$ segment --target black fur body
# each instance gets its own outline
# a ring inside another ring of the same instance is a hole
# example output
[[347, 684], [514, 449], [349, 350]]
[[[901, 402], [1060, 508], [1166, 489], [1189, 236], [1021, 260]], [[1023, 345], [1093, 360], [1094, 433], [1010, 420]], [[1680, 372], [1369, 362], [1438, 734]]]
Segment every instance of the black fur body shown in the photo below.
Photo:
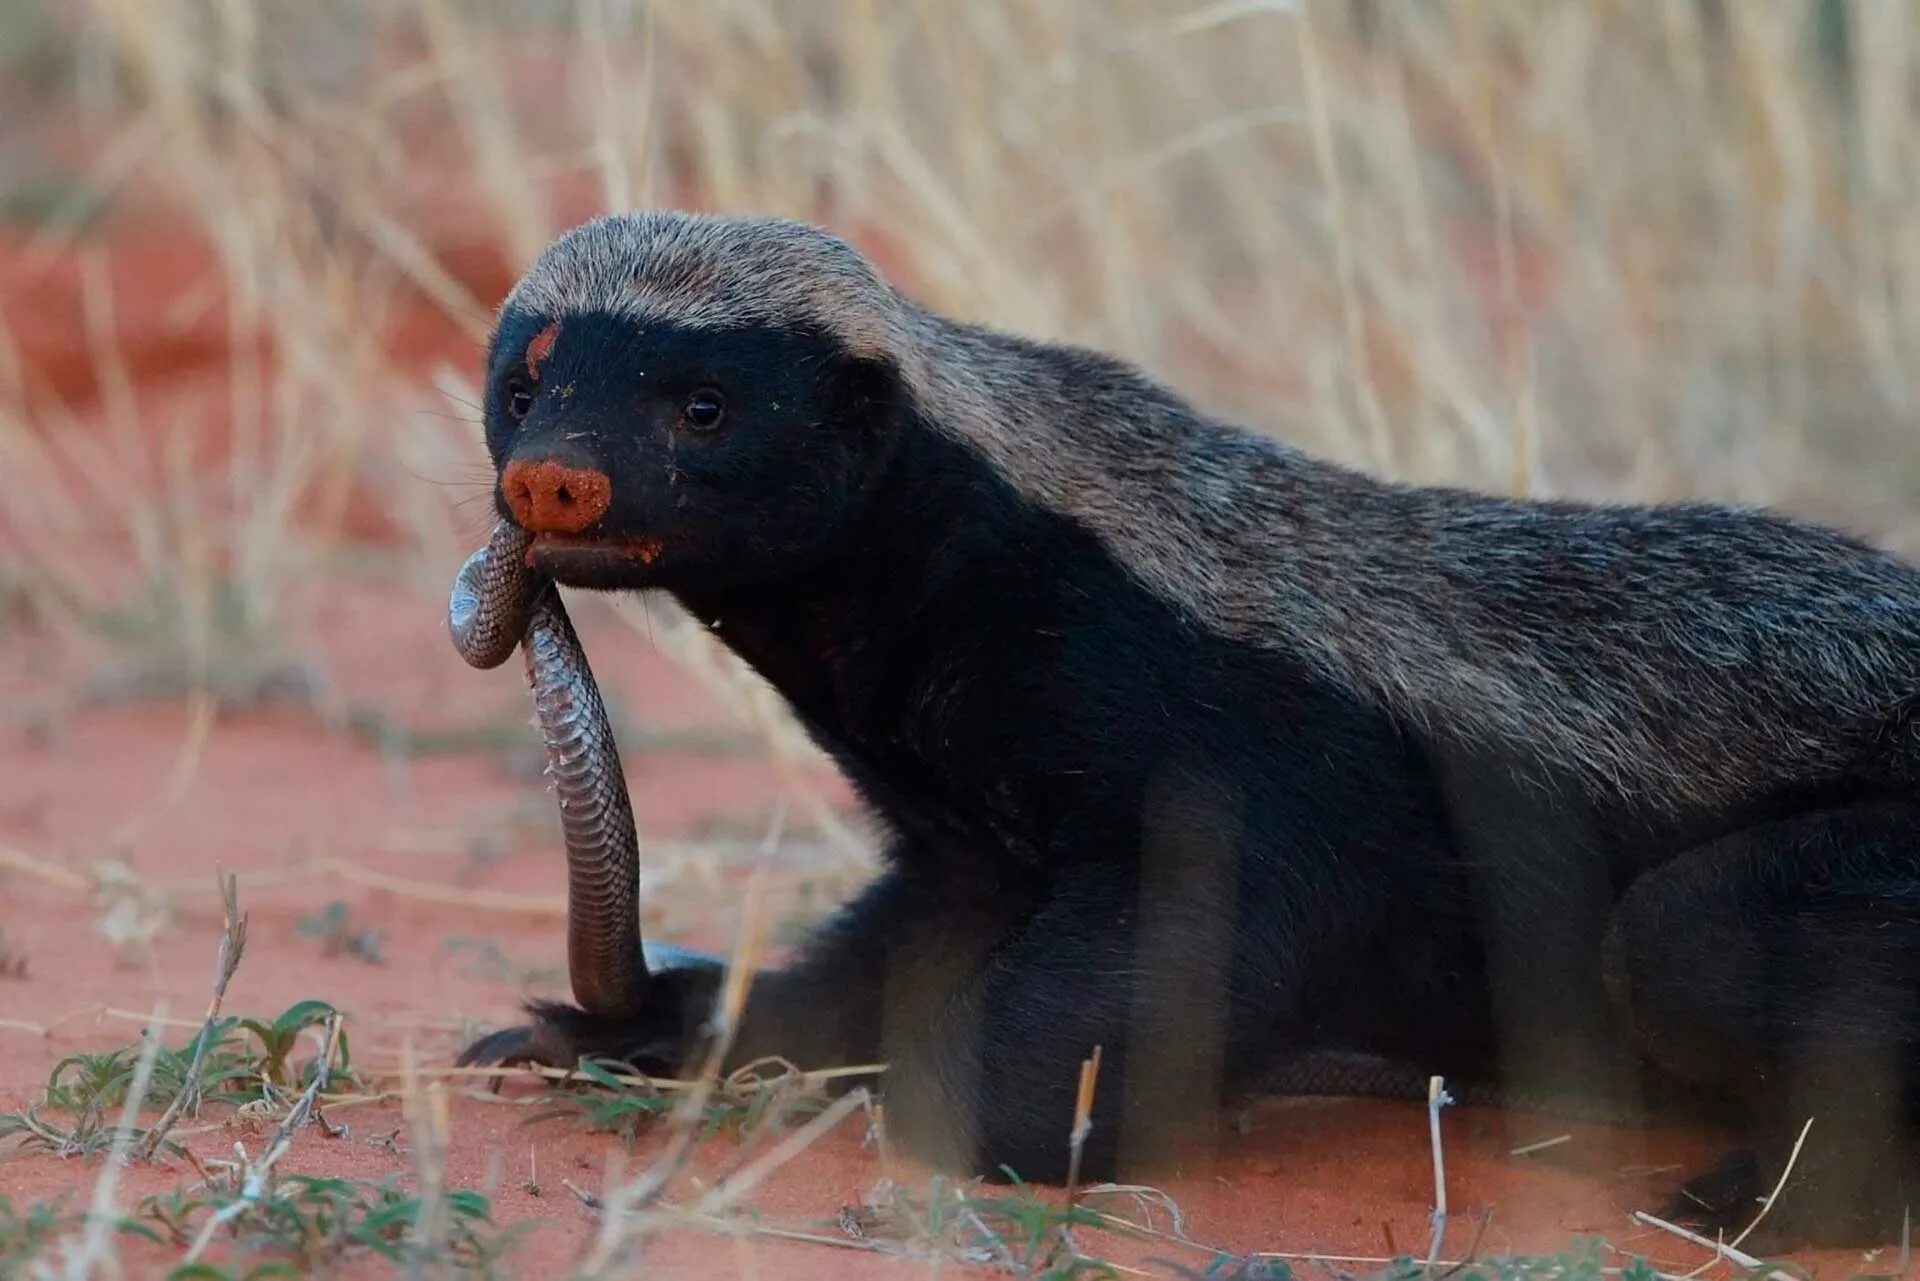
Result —
[[[495, 462], [550, 457], [612, 477], [612, 507], [588, 537], [537, 541], [539, 563], [576, 587], [668, 590], [782, 693], [888, 831], [886, 871], [787, 967], [755, 980], [734, 1056], [779, 1054], [808, 1065], [883, 1059], [892, 1137], [948, 1168], [1048, 1180], [1063, 1174], [1079, 1063], [1098, 1045], [1105, 1059], [1086, 1162], [1090, 1178], [1171, 1159], [1278, 1059], [1318, 1047], [1376, 1052], [1449, 1076], [1707, 1104], [1745, 1128], [1760, 1157], [1713, 1186], [1735, 1220], [1752, 1180], [1770, 1180], [1811, 1107], [1821, 1139], [1802, 1156], [1805, 1189], [1774, 1223], [1810, 1239], [1883, 1239], [1917, 1189], [1906, 1156], [1920, 1098], [1920, 571], [1833, 531], [1772, 515], [1703, 504], [1654, 508], [1531, 503], [1379, 483], [1206, 418], [1118, 361], [953, 324], [900, 299], [839, 242], [795, 225], [655, 215], [594, 223], [555, 244], [506, 302], [491, 358], [486, 414]], [[697, 1037], [715, 986], [710, 971], [661, 974], [654, 1017], [618, 1026], [554, 1007], [498, 1042], [499, 1057], [610, 1052], [671, 1068]], [[688, 398], [713, 395], [726, 410], [717, 426], [689, 425]]]

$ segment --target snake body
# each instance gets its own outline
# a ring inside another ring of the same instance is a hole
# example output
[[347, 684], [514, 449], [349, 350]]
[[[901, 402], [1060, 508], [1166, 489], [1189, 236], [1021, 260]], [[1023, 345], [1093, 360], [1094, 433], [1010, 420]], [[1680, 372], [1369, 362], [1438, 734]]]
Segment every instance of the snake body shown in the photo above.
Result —
[[[518, 646], [522, 651], [560, 811], [568, 871], [568, 958], [571, 989], [580, 1008], [600, 1016], [635, 1019], [644, 1007], [651, 965], [662, 969], [720, 965], [719, 959], [668, 945], [642, 943], [638, 914], [639, 847], [624, 775], [604, 703], [580, 642], [552, 581], [527, 565], [531, 536], [511, 522], [501, 521], [486, 546], [472, 554], [458, 572], [449, 602], [449, 625], [456, 649], [470, 665], [485, 669], [500, 666]], [[1429, 1076], [1412, 1064], [1362, 1053], [1314, 1049], [1273, 1062], [1254, 1084], [1260, 1093], [1424, 1100]], [[1449, 1082], [1448, 1091], [1457, 1102], [1616, 1124], [1634, 1119], [1634, 1109], [1617, 1100], [1512, 1091], [1491, 1083]]]
[[629, 796], [606, 708], [577, 635], [553, 583], [527, 566], [531, 536], [510, 521], [497, 524], [487, 546], [472, 554], [458, 572], [449, 602], [449, 624], [455, 648], [470, 665], [483, 669], [500, 666], [518, 646], [525, 654], [527, 675], [559, 808], [568, 870], [567, 946], [571, 990], [579, 1007], [593, 1014], [619, 1018], [639, 1015], [650, 981], [638, 918], [638, 842]]

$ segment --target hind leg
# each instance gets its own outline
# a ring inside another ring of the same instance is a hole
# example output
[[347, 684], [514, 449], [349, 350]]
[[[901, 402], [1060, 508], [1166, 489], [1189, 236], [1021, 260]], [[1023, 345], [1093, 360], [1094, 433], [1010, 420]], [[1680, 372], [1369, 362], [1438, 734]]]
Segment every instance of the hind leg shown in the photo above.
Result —
[[1755, 1146], [1682, 1190], [1669, 1212], [1734, 1234], [1747, 1226], [1780, 1176], [1803, 1126], [1813, 1120], [1788, 1185], [1747, 1248], [1872, 1244], [1899, 1239], [1906, 1207], [1920, 1200], [1912, 1121], [1920, 1071], [1920, 805], [1894, 803], [1805, 814], [1738, 832], [1693, 850], [1643, 876], [1619, 902], [1605, 941], [1607, 982], [1645, 1053], [1676, 1077], [1723, 1091], [1739, 1104]]

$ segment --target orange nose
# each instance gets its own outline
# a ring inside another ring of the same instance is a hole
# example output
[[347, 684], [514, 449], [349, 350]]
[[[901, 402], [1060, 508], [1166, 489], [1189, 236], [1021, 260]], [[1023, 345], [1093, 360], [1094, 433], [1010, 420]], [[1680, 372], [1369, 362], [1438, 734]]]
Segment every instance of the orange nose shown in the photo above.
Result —
[[602, 518], [610, 505], [611, 481], [603, 472], [548, 460], [535, 462], [511, 461], [501, 473], [501, 487], [508, 506], [520, 526], [534, 533], [579, 534]]

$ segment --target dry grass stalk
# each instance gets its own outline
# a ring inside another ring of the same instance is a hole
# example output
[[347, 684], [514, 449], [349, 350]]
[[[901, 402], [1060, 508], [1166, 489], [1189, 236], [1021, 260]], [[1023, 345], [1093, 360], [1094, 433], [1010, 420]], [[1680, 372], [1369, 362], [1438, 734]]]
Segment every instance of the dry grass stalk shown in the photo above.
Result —
[[864, 1086], [851, 1089], [805, 1123], [791, 1132], [759, 1159], [722, 1182], [698, 1202], [697, 1213], [717, 1218], [735, 1207], [773, 1173], [795, 1159], [854, 1112], [864, 1110], [871, 1113], [872, 1099], [869, 1091]]
[[[1708, 1242], [1704, 1237], [1686, 1232], [1651, 1216], [1636, 1211], [1635, 1217], [1654, 1226], [1682, 1235], [1696, 1244], [1705, 1245], [1714, 1251], [1717, 1260], [1723, 1258], [1750, 1269], [1758, 1264], [1745, 1262], [1753, 1257], [1738, 1249], [1751, 1235], [1772, 1209], [1795, 1169], [1814, 1119], [1810, 1116], [1799, 1133], [1779, 1177], [1754, 1218], [1731, 1242]], [[1686, 1274], [1686, 1281], [1699, 1277], [1715, 1262], [1711, 1260]]]
[[1772, 1209], [1779, 1196], [1787, 1184], [1797, 1164], [1814, 1120], [1809, 1116], [1799, 1133], [1779, 1177], [1752, 1221], [1728, 1244], [1732, 1247], [1737, 1247], [1747, 1240]]
[[[1722, 1259], [1749, 1271], [1759, 1268], [1763, 1262], [1724, 1242], [1711, 1239], [1644, 1211], [1634, 1211], [1633, 1219], [1710, 1251], [1715, 1255], [1714, 1263]], [[1686, 1274], [1686, 1278], [1698, 1276], [1703, 1269]]]
[[1092, 1128], [1091, 1115], [1101, 1062], [1102, 1047], [1096, 1045], [1091, 1055], [1082, 1063], [1077, 1088], [1074, 1118], [1069, 1137], [1070, 1159], [1066, 1188], [1066, 1200], [1070, 1208], [1077, 1200], [1081, 1166], [1085, 1142]]
[[[0, 517], [32, 550], [47, 600], [112, 601], [66, 550], [104, 532], [133, 546], [141, 573], [177, 596], [182, 664], [216, 680], [218, 576], [229, 575], [260, 636], [294, 634], [317, 598], [314, 568], [350, 483], [386, 477], [426, 579], [474, 529], [452, 498], [482, 491], [476, 432], [383, 431], [368, 401], [404, 402], [416, 377], [381, 327], [401, 293], [421, 298], [477, 339], [489, 308], [443, 253], [445, 216], [420, 191], [455, 191], [479, 221], [453, 231], [520, 264], [576, 210], [547, 187], [584, 177], [606, 203], [651, 199], [819, 216], [856, 235], [914, 227], [888, 260], [936, 307], [1114, 347], [1254, 425], [1403, 476], [1565, 493], [1784, 499], [1901, 537], [1920, 538], [1907, 503], [1920, 271], [1912, 174], [1920, 157], [1908, 16], [1901, 6], [1844, 6], [1844, 65], [1817, 39], [1815, 8], [1743, 8], [1715, 27], [1688, 5], [1661, 5], [1656, 24], [1626, 10], [1223, 4], [1174, 15], [1147, 0], [1041, 11], [1006, 1], [931, 13], [844, 4], [646, 11], [595, 2], [566, 25], [422, 0], [263, 24], [242, 4], [178, 7], [91, 0], [84, 51], [112, 90], [86, 103], [102, 144], [80, 185], [141, 198], [158, 183], [203, 227], [218, 256], [214, 276], [182, 309], [214, 307], [235, 342], [227, 396], [235, 443], [225, 473], [184, 469], [182, 439], [135, 396], [102, 260], [64, 202], [40, 231], [36, 254], [87, 247], [88, 328], [113, 448], [28, 387], [0, 416], [0, 461], [33, 481], [8, 486]], [[517, 67], [585, 52], [574, 94], [535, 91]], [[464, 479], [447, 494], [406, 483], [432, 452]], [[859, 842], [791, 775], [794, 798], [853, 849]], [[465, 145], [427, 155], [401, 146], [425, 124]], [[776, 752], [809, 752], [775, 708]], [[661, 640], [677, 660], [703, 667], [677, 626]], [[762, 701], [751, 680], [718, 671], [743, 706]], [[712, 79], [698, 96], [675, 92], [689, 67]], [[296, 517], [308, 496], [328, 515], [309, 528]], [[1272, 65], [1302, 68], [1292, 87], [1273, 82]]]
[[214, 1027], [228, 986], [241, 960], [245, 948], [247, 919], [238, 912], [236, 879], [231, 874], [219, 878], [224, 911], [224, 924], [217, 954], [213, 989], [184, 1084], [162, 1115], [149, 1130], [140, 1146], [142, 1159], [150, 1159], [181, 1116], [191, 1108], [197, 1116], [200, 1099], [201, 1068], [213, 1039]]
[[412, 1039], [403, 1044], [402, 1099], [411, 1135], [419, 1205], [409, 1232], [408, 1276], [419, 1276], [443, 1237], [445, 1209], [445, 1159], [450, 1133], [447, 1096], [444, 1086], [437, 1082], [422, 1082], [416, 1068]]
[[1446, 1229], [1448, 1207], [1440, 1116], [1441, 1109], [1454, 1101], [1445, 1089], [1443, 1077], [1430, 1076], [1428, 1098], [1429, 1137], [1433, 1167], [1434, 1203], [1430, 1218], [1431, 1230], [1426, 1266], [1430, 1270], [1435, 1267]]
[[135, 1131], [135, 1123], [149, 1087], [153, 1066], [160, 1048], [159, 1021], [165, 1018], [165, 1002], [158, 1002], [153, 1012], [155, 1025], [144, 1038], [135, 1073], [122, 1106], [112, 1145], [94, 1186], [78, 1253], [69, 1256], [66, 1275], [74, 1281], [82, 1281], [104, 1271], [117, 1271], [112, 1241], [117, 1217], [116, 1195], [120, 1171], [124, 1167]]
[[[644, 1240], [646, 1226], [639, 1221], [641, 1214], [659, 1198], [690, 1157], [700, 1135], [706, 1109], [722, 1080], [721, 1069], [734, 1040], [765, 941], [764, 877], [766, 861], [756, 867], [745, 888], [740, 928], [711, 1023], [707, 1056], [694, 1088], [685, 1092], [671, 1115], [671, 1138], [651, 1167], [630, 1183], [612, 1188], [603, 1198], [600, 1228], [582, 1266], [585, 1275], [599, 1276], [630, 1248], [633, 1236]], [[777, 809], [762, 846], [769, 855], [776, 849], [785, 823], [786, 807]]]
[[1513, 1157], [1524, 1157], [1564, 1145], [1572, 1141], [1574, 1136], [1568, 1132], [1532, 1141], [1509, 1149], [1508, 1156]]
[[[438, 1067], [417, 1069], [426, 1078], [457, 1080], [497, 1080], [518, 1079], [586, 1083], [599, 1079], [611, 1079], [622, 1084], [664, 1092], [694, 1093], [706, 1088], [703, 1078], [670, 1078], [647, 1076], [629, 1072], [606, 1072], [599, 1078], [573, 1070], [533, 1066], [516, 1067]], [[806, 1089], [853, 1077], [879, 1076], [887, 1070], [886, 1064], [863, 1064], [793, 1072], [792, 1076], [799, 1088]], [[729, 1075], [729, 1081], [756, 1065], [749, 1064]], [[377, 1061], [367, 1069], [374, 1075], [380, 1071]]]
[[245, 1162], [239, 1196], [206, 1220], [183, 1259], [184, 1265], [196, 1262], [220, 1228], [256, 1207], [269, 1189], [273, 1168], [290, 1149], [293, 1136], [314, 1114], [320, 1095], [324, 1092], [337, 1051], [342, 1019], [337, 1012], [326, 1017], [323, 1049], [315, 1064], [314, 1077], [272, 1133], [258, 1157]]

